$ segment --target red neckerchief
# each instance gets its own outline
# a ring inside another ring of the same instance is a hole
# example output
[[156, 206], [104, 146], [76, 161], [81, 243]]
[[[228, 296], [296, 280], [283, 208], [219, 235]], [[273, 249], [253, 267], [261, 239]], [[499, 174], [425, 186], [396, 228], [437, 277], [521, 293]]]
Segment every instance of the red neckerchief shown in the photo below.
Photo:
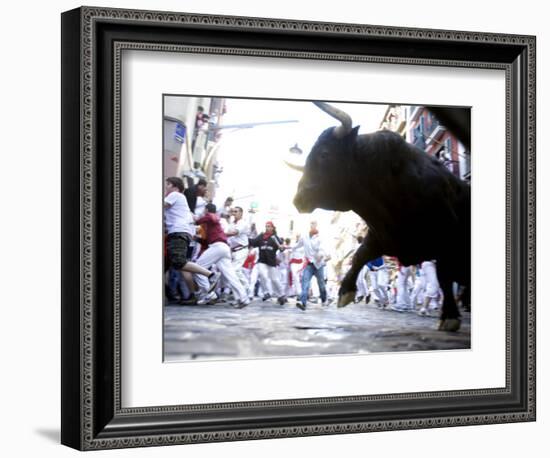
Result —
[[275, 232], [264, 232], [263, 235], [263, 240], [266, 240], [270, 238], [274, 233]]

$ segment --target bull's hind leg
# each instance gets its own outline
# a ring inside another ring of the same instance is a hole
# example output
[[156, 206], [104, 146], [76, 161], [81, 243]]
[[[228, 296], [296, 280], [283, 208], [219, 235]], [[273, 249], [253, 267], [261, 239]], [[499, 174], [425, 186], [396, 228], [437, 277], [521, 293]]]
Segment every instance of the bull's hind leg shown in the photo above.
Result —
[[444, 294], [444, 299], [439, 322], [438, 325], [438, 330], [455, 332], [459, 330], [461, 325], [460, 314], [453, 294], [452, 285], [452, 279], [446, 274], [444, 266], [437, 266], [440, 267], [438, 273], [440, 284]]
[[355, 253], [352, 260], [352, 266], [343, 279], [339, 290], [338, 307], [344, 307], [354, 300], [356, 293], [356, 284], [359, 273], [367, 262], [382, 256], [382, 253], [377, 240], [371, 233], [368, 233], [364, 240]]

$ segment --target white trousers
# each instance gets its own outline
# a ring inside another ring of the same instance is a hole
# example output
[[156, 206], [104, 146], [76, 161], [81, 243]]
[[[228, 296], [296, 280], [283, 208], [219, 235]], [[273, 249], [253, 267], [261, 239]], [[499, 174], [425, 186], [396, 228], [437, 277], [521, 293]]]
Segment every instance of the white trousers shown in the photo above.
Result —
[[398, 270], [397, 283], [397, 292], [396, 305], [400, 307], [407, 308], [411, 308], [411, 304], [408, 287], [408, 282], [411, 271], [410, 267], [403, 266]]
[[247, 274], [246, 270], [243, 265], [248, 255], [248, 250], [246, 248], [236, 251], [232, 251], [232, 264], [238, 279], [244, 288], [247, 294], [250, 298], [253, 294], [252, 293], [249, 276]]
[[437, 299], [439, 298], [439, 293], [440, 287], [437, 276], [436, 265], [434, 262], [428, 261], [422, 262], [422, 269], [425, 275], [426, 283], [425, 296], [430, 298], [430, 305], [433, 307], [437, 307], [438, 305]]
[[271, 295], [275, 297], [280, 297], [284, 295], [280, 281], [280, 275], [277, 267], [269, 266], [263, 263], [257, 263], [258, 270], [258, 274], [261, 286], [264, 292], [267, 292]]
[[356, 295], [357, 297], [361, 297], [366, 298], [368, 295], [368, 286], [366, 277], [368, 273], [368, 267], [366, 264], [360, 271], [357, 278], [356, 283], [357, 290]]
[[288, 264], [280, 264], [277, 268], [279, 272], [282, 291], [283, 291], [283, 295], [287, 296], [293, 294], [290, 290], [289, 279], [289, 273], [290, 269]]
[[386, 267], [382, 267], [384, 268], [380, 268], [377, 272], [377, 276], [378, 286], [383, 289], [385, 297], [387, 297], [387, 291], [388, 287], [389, 279], [388, 271]]
[[[249, 280], [249, 282], [251, 286], [252, 296], [253, 296], [255, 291], [255, 287], [258, 281], [259, 276], [258, 263], [255, 263], [253, 268], [250, 270], [248, 270]], [[268, 291], [264, 290], [262, 286], [261, 282], [260, 282], [258, 290], [258, 296], [262, 296], [268, 292]]]
[[[221, 242], [217, 242], [210, 245], [201, 255], [197, 260], [197, 264], [204, 268], [208, 269], [213, 265], [215, 265], [233, 292], [234, 296], [243, 302], [249, 298], [245, 289], [241, 284], [233, 267], [231, 260], [231, 252], [229, 246], [225, 243]], [[201, 277], [199, 275], [195, 277]]]
[[424, 273], [422, 273], [416, 277], [415, 282], [411, 296], [411, 301], [413, 305], [422, 304], [424, 303], [425, 288], [426, 284]]
[[301, 294], [301, 273], [304, 263], [290, 263], [290, 269], [292, 277], [292, 285], [290, 289], [291, 291], [291, 295], [295, 295], [299, 297]]
[[381, 304], [388, 304], [387, 286], [388, 278], [387, 272], [385, 266], [375, 271], [369, 271], [369, 276], [371, 284], [371, 293], [373, 296], [373, 298]]

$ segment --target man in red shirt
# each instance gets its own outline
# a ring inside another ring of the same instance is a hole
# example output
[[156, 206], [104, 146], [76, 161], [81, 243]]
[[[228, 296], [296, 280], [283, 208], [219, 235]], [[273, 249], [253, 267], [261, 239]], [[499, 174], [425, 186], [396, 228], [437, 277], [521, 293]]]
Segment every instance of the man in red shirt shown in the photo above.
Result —
[[206, 236], [208, 247], [195, 262], [202, 267], [209, 268], [214, 264], [227, 282], [238, 302], [238, 308], [243, 308], [250, 304], [249, 298], [245, 289], [240, 282], [231, 261], [231, 251], [227, 242], [227, 237], [220, 223], [220, 219], [216, 212], [216, 205], [209, 203], [206, 207], [207, 213], [202, 217], [196, 220], [196, 224], [203, 225], [206, 227]]

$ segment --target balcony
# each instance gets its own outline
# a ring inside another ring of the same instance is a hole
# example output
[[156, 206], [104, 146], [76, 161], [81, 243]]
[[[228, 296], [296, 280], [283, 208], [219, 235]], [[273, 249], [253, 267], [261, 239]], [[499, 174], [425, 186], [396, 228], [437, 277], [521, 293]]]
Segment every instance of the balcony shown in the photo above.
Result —
[[429, 137], [440, 125], [440, 123], [433, 117], [431, 117], [431, 122], [428, 122], [429, 125], [428, 126], [427, 125], [424, 134], [425, 132], [426, 137]]
[[426, 143], [428, 146], [435, 140], [441, 136], [446, 129], [436, 120], [434, 118], [433, 121], [425, 132], [425, 135]]

